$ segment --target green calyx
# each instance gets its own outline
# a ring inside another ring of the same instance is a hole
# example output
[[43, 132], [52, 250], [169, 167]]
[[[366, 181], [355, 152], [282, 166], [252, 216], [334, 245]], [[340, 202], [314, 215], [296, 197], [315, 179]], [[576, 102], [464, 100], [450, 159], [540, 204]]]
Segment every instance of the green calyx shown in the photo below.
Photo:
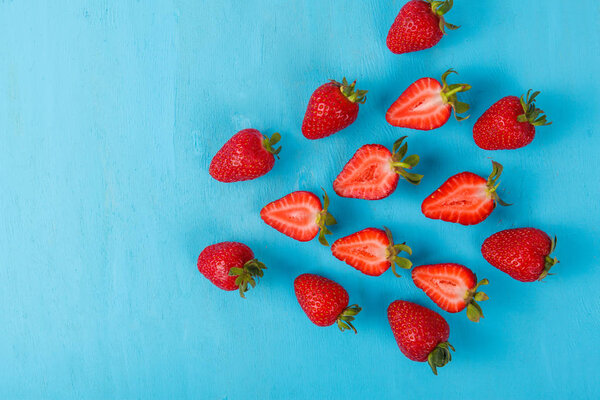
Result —
[[415, 154], [405, 157], [407, 150], [407, 143], [402, 143], [407, 136], [403, 136], [393, 144], [391, 164], [392, 169], [411, 184], [418, 185], [421, 181], [424, 175], [407, 172], [406, 169], [411, 169], [418, 165], [420, 158], [419, 156]]
[[452, 73], [457, 73], [454, 69], [449, 69], [442, 75], [441, 79], [442, 85], [441, 94], [443, 101], [451, 106], [455, 117], [457, 121], [461, 121], [470, 117], [468, 116], [461, 116], [457, 115], [467, 112], [470, 108], [470, 105], [466, 103], [458, 101], [457, 96], [458, 93], [467, 91], [471, 89], [471, 86], [467, 84], [456, 84], [448, 85], [446, 81], [447, 77]]
[[384, 226], [384, 229], [388, 239], [389, 244], [386, 250], [386, 258], [390, 261], [392, 269], [393, 274], [397, 277], [402, 277], [396, 271], [395, 267], [397, 266], [403, 269], [410, 269], [414, 264], [407, 258], [398, 256], [402, 251], [406, 252], [408, 255], [412, 255], [412, 250], [409, 246], [404, 243], [400, 244], [394, 244], [392, 234], [388, 228]]
[[547, 275], [553, 275], [549, 273], [550, 269], [560, 261], [555, 257], [550, 257], [550, 255], [554, 250], [556, 246], [557, 242], [557, 240], [556, 236], [552, 239], [551, 244], [551, 248], [549, 253], [545, 258], [545, 266], [543, 270], [538, 279], [540, 281], [544, 279]]
[[454, 347], [450, 343], [446, 342], [441, 342], [430, 352], [427, 359], [428, 363], [431, 368], [434, 375], [437, 375], [437, 369], [444, 366], [451, 361], [452, 358], [450, 350], [455, 351]]
[[281, 146], [274, 148], [275, 144], [279, 142], [281, 138], [280, 134], [276, 132], [270, 138], [267, 136], [263, 135], [263, 138], [262, 145], [264, 149], [274, 155], [279, 159], [278, 155], [281, 150]]
[[443, 16], [451, 9], [453, 5], [453, 0], [438, 1], [430, 0], [426, 1], [431, 5], [431, 9], [434, 14], [439, 17], [439, 27], [442, 33], [446, 35], [445, 29], [455, 30], [460, 27], [446, 22]]
[[482, 310], [477, 301], [484, 301], [489, 299], [488, 295], [483, 292], [476, 292], [479, 286], [490, 284], [487, 279], [481, 279], [474, 288], [467, 291], [465, 295], [465, 301], [467, 304], [467, 316], [471, 321], [475, 322], [479, 322], [479, 319], [484, 317]]
[[328, 246], [329, 244], [325, 236], [333, 233], [326, 227], [329, 225], [333, 225], [338, 224], [336, 220], [327, 210], [329, 206], [329, 198], [325, 190], [322, 188], [324, 193], [323, 200], [323, 209], [319, 213], [317, 219], [317, 223], [320, 228], [318, 240], [322, 245]]
[[362, 309], [357, 304], [353, 304], [353, 305], [346, 307], [338, 317], [337, 321], [337, 326], [342, 332], [346, 330], [353, 330], [356, 335], [357, 331], [351, 322], [355, 319], [355, 317]]
[[536, 108], [535, 103], [535, 98], [540, 94], [539, 90], [532, 93], [532, 89], [529, 89], [526, 95], [525, 99], [523, 94], [520, 98], [520, 102], [525, 113], [520, 115], [516, 118], [518, 122], [528, 122], [534, 126], [544, 126], [549, 125], [552, 123], [547, 121], [546, 116], [543, 110]]
[[355, 90], [356, 81], [353, 81], [350, 85], [344, 76], [342, 83], [340, 83], [334, 80], [331, 80], [332, 83], [339, 87], [340, 91], [350, 102], [355, 103], [364, 104], [366, 100], [366, 95], [368, 91], [366, 90]]
[[245, 298], [244, 293], [249, 290], [248, 285], [250, 285], [253, 289], [256, 285], [256, 280], [264, 276], [264, 272], [263, 270], [268, 268], [264, 264], [256, 259], [248, 260], [241, 268], [234, 267], [229, 270], [229, 276], [236, 276], [235, 283], [239, 288], [240, 297]]
[[494, 200], [494, 205], [499, 204], [502, 206], [510, 206], [511, 204], [504, 202], [499, 196], [497, 192], [497, 188], [499, 187], [499, 179], [503, 170], [503, 166], [497, 162], [492, 161], [493, 165], [493, 170], [488, 178], [487, 183], [487, 196]]

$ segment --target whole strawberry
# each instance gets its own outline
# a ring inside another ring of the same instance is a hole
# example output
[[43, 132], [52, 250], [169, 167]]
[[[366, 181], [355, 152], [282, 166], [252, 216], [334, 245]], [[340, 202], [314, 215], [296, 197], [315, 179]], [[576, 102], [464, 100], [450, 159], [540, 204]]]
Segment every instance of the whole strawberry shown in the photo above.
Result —
[[559, 261], [555, 258], [549, 257], [556, 247], [556, 236], [553, 240], [544, 232], [535, 228], [517, 228], [497, 232], [485, 240], [481, 249], [483, 257], [492, 265], [517, 280], [524, 282], [530, 282], [544, 279], [548, 274], [550, 269]]
[[451, 359], [450, 349], [455, 350], [447, 341], [449, 336], [449, 326], [442, 316], [429, 309], [411, 302], [396, 300], [390, 304], [387, 311], [388, 315], [388, 320], [397, 343], [402, 353], [411, 360], [421, 362], [427, 361], [435, 375], [437, 375], [437, 368], [445, 366]]
[[363, 104], [366, 100], [366, 90], [355, 90], [356, 80], [349, 85], [345, 77], [341, 83], [332, 80], [316, 89], [310, 98], [303, 122], [302, 127], [302, 132], [305, 137], [309, 139], [320, 139], [331, 135], [349, 126], [356, 120], [359, 109], [359, 104]]
[[407, 172], [419, 163], [420, 157], [415, 154], [405, 157], [407, 150], [407, 143], [401, 144], [406, 137], [406, 135], [395, 142], [391, 152], [383, 146], [378, 144], [369, 144], [361, 146], [344, 167], [333, 183], [334, 190], [339, 196], [371, 200], [377, 200], [387, 197], [395, 191], [400, 177], [415, 185], [419, 184], [424, 175]]
[[245, 297], [244, 294], [248, 289], [248, 284], [255, 288], [257, 278], [263, 277], [266, 266], [255, 258], [251, 249], [243, 243], [235, 242], [223, 242], [211, 245], [205, 248], [198, 257], [197, 266], [200, 272], [215, 285], [221, 289], [228, 291], [239, 290], [241, 297]]
[[356, 334], [356, 329], [351, 323], [356, 315], [362, 310], [357, 304], [348, 306], [349, 300], [348, 294], [342, 286], [331, 280], [318, 275], [310, 274], [302, 274], [295, 279], [294, 286], [296, 296], [301, 307], [312, 322], [318, 326], [330, 326], [337, 322], [338, 327], [341, 331], [352, 329]]
[[275, 156], [278, 157], [281, 147], [276, 148], [272, 147], [281, 139], [280, 133], [275, 133], [269, 138], [262, 135], [257, 129], [244, 129], [236, 134], [228, 140], [212, 159], [209, 169], [210, 175], [215, 179], [221, 182], [235, 182], [255, 179], [265, 174], [271, 170], [275, 161]]
[[440, 1], [426, 0], [412, 0], [405, 4], [401, 9], [390, 29], [387, 36], [387, 47], [394, 53], [399, 54], [423, 50], [430, 48], [437, 44], [445, 34], [445, 28], [453, 30], [459, 27], [445, 22], [443, 15], [447, 13], [453, 6], [453, 0]]
[[521, 148], [531, 143], [535, 135], [535, 126], [541, 126], [550, 125], [542, 111], [535, 106], [535, 99], [540, 92], [536, 91], [532, 95], [530, 89], [525, 98], [513, 96], [504, 97], [493, 105], [478, 119], [473, 128], [473, 137], [478, 147], [488, 150], [500, 150]]
[[427, 296], [433, 300], [436, 304], [447, 312], [456, 313], [461, 311], [466, 308], [467, 310], [467, 317], [474, 322], [478, 322], [480, 318], [483, 318], [483, 312], [477, 301], [483, 301], [489, 298], [484, 292], [477, 292], [478, 288], [489, 283], [487, 279], [483, 279], [478, 282], [475, 274], [469, 269], [463, 265], [451, 263], [443, 263], [445, 264], [422, 265], [414, 268], [412, 272], [413, 281], [417, 287], [423, 290]]

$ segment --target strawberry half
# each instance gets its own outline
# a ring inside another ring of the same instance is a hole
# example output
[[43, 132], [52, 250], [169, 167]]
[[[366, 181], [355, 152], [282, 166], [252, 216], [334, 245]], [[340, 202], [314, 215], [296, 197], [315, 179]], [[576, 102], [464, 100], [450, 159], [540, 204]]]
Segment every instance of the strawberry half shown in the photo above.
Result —
[[550, 256], [556, 246], [557, 238], [552, 239], [544, 232], [535, 228], [517, 228], [497, 232], [485, 240], [481, 249], [483, 257], [492, 265], [517, 280], [524, 282], [531, 282], [544, 279], [548, 275], [551, 268], [558, 263], [557, 259]]
[[437, 375], [437, 368], [445, 366], [452, 359], [450, 351], [455, 349], [448, 343], [449, 333], [449, 326], [442, 316], [434, 311], [414, 303], [400, 300], [396, 300], [390, 304], [387, 311], [389, 323], [396, 341], [402, 353], [411, 360], [421, 362], [427, 361], [435, 375]]
[[441, 76], [441, 83], [432, 78], [422, 78], [410, 85], [390, 107], [386, 114], [386, 121], [393, 126], [422, 130], [432, 130], [442, 126], [448, 121], [453, 109], [456, 120], [460, 121], [469, 118], [456, 115], [469, 111], [470, 105], [457, 100], [457, 93], [470, 90], [472, 86], [465, 84], [456, 84], [448, 85], [446, 79], [450, 73], [457, 73], [451, 68]]
[[505, 97], [495, 103], [478, 119], [473, 128], [473, 137], [478, 147], [488, 150], [501, 150], [521, 148], [531, 143], [535, 135], [535, 127], [550, 125], [543, 111], [535, 107], [535, 98], [541, 93], [537, 91], [531, 94], [531, 88], [527, 93], [526, 98], [513, 96]]
[[349, 126], [356, 120], [359, 109], [359, 104], [363, 104], [366, 100], [366, 90], [355, 90], [356, 81], [350, 84], [343, 78], [342, 83], [332, 80], [316, 89], [310, 99], [305, 114], [302, 125], [302, 132], [305, 137], [312, 140], [327, 137]]
[[355, 304], [348, 306], [349, 298], [347, 291], [339, 284], [331, 280], [318, 275], [310, 274], [302, 274], [295, 279], [294, 284], [295, 293], [300, 306], [312, 322], [318, 326], [330, 326], [337, 322], [338, 328], [342, 331], [351, 329], [356, 333], [357, 331], [351, 322], [355, 319], [355, 316], [362, 310], [359, 306]]
[[498, 181], [503, 169], [502, 165], [492, 160], [493, 170], [487, 180], [471, 172], [462, 172], [451, 177], [434, 192], [423, 201], [421, 208], [423, 214], [428, 218], [467, 225], [478, 224], [487, 218], [498, 204], [505, 206], [509, 205], [500, 199], [497, 193]]
[[387, 46], [393, 53], [398, 54], [423, 50], [432, 47], [438, 43], [445, 34], [445, 28], [453, 30], [459, 27], [445, 22], [443, 16], [453, 7], [453, 0], [440, 1], [426, 0], [428, 1], [416, 0], [412, 0], [405, 4], [401, 9], [389, 31], [386, 42]]
[[397, 255], [403, 251], [412, 256], [412, 249], [404, 243], [400, 244], [394, 244], [391, 232], [388, 228], [384, 227], [384, 230], [373, 228], [368, 228], [337, 240], [332, 245], [331, 249], [334, 256], [349, 265], [367, 275], [373, 276], [377, 276], [381, 275], [391, 267], [394, 275], [401, 277], [395, 270], [395, 265], [404, 269], [410, 269], [413, 263], [408, 259]]
[[263, 135], [257, 129], [244, 129], [236, 134], [228, 140], [212, 159], [209, 169], [210, 176], [219, 181], [227, 183], [254, 179], [264, 175], [272, 169], [275, 161], [275, 157], [279, 158], [278, 154], [281, 150], [281, 147], [275, 148], [274, 146], [281, 138], [280, 133], [275, 133], [269, 138]]
[[407, 143], [401, 144], [406, 137], [406, 135], [395, 142], [391, 152], [383, 146], [378, 144], [368, 144], [360, 147], [344, 167], [333, 183], [333, 189], [340, 196], [344, 197], [371, 200], [377, 200], [387, 197], [395, 191], [400, 176], [413, 184], [419, 184], [423, 176], [418, 174], [410, 173], [405, 170], [414, 168], [420, 160], [418, 155], [411, 155], [405, 158], [407, 150]]
[[299, 241], [310, 241], [319, 234], [319, 242], [324, 245], [329, 245], [324, 235], [332, 233], [326, 225], [332, 225], [337, 223], [334, 217], [327, 211], [329, 204], [329, 200], [326, 191], [323, 198], [323, 207], [319, 198], [311, 192], [305, 191], [297, 191], [289, 194], [280, 199], [273, 201], [262, 208], [260, 215], [263, 221], [283, 234]]
[[488, 279], [483, 279], [478, 282], [475, 274], [469, 269], [463, 265], [451, 263], [444, 264], [424, 265], [416, 267], [412, 270], [412, 279], [416, 286], [424, 291], [427, 296], [433, 300], [436, 304], [447, 312], [456, 313], [461, 311], [467, 307], [467, 317], [474, 322], [478, 322], [480, 318], [483, 318], [483, 313], [476, 301], [483, 301], [489, 298], [484, 292], [477, 292], [479, 286], [489, 284]]
[[248, 285], [254, 288], [258, 279], [263, 277], [266, 266], [255, 258], [251, 249], [243, 243], [235, 242], [221, 242], [207, 247], [202, 251], [198, 258], [197, 265], [199, 271], [215, 285], [221, 289], [226, 291], [239, 290], [240, 296], [244, 298], [244, 294], [248, 289]]

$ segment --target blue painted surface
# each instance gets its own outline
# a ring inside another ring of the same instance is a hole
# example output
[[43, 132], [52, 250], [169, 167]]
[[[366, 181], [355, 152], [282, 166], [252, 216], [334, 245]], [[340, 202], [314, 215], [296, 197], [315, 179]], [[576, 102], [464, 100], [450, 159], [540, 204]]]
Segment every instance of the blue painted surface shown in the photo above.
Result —
[[[387, 30], [404, 1], [334, 0], [324, 2], [242, 1], [76, 1], [38, 2], [1, 0], [0, 5], [0, 295], [0, 398], [99, 398], [301, 399], [374, 398], [591, 399], [600, 397], [595, 361], [599, 358], [599, 197], [597, 152], [600, 148], [597, 68], [599, 64], [598, 2], [549, 0], [543, 4], [513, 0], [491, 2], [457, 1], [447, 20], [463, 26], [431, 50], [397, 57], [384, 47]], [[339, 221], [334, 237], [385, 224], [413, 247], [415, 263], [462, 262], [490, 281], [484, 321], [473, 325], [462, 315], [443, 314], [450, 324], [455, 357], [435, 378], [424, 364], [410, 362], [398, 350], [386, 321], [386, 306], [395, 299], [407, 299], [437, 309], [407, 278], [397, 279], [389, 272], [378, 278], [366, 277], [333, 258], [323, 245], [293, 241], [264, 225], [257, 214], [263, 205], [296, 189], [319, 191], [322, 185], [332, 194], [331, 211]], [[424, 182], [416, 188], [402, 182], [390, 198], [374, 202], [338, 198], [331, 190], [332, 180], [359, 145], [375, 142], [387, 145], [409, 133], [409, 150], [420, 154]], [[437, 77], [450, 66], [461, 72], [457, 79], [474, 87], [465, 97], [472, 105], [472, 119], [427, 133], [391, 128], [384, 120], [385, 110], [407, 85], [421, 76]], [[505, 165], [502, 196], [514, 206], [497, 210], [484, 223], [470, 228], [427, 219], [420, 214], [420, 201], [449, 176], [466, 169], [487, 176], [491, 157]], [[478, 250], [490, 233], [516, 226], [535, 226], [558, 236], [559, 265], [544, 283], [520, 284], [485, 263]], [[538, 102], [554, 123], [541, 129], [532, 145], [513, 152], [486, 152], [475, 147], [470, 132], [476, 117], [501, 96], [522, 93], [531, 87], [542, 91]], [[212, 156], [230, 135], [247, 126], [284, 135], [282, 156], [271, 173], [255, 181], [228, 185], [211, 180], [206, 170]], [[353, 78], [370, 93], [355, 125], [321, 142], [304, 140], [299, 129], [310, 93], [329, 78]], [[204, 246], [227, 239], [248, 243], [269, 268], [264, 280], [243, 302], [235, 292], [220, 292], [198, 273], [194, 261]], [[357, 336], [311, 325], [295, 301], [292, 279], [304, 271], [320, 273], [341, 283], [364, 309], [357, 319]]]

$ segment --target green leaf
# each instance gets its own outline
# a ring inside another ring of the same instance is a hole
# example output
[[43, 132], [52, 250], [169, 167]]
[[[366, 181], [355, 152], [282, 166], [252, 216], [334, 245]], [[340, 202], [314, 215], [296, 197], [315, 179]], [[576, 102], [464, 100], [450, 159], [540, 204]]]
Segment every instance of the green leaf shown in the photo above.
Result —
[[277, 143], [281, 140], [281, 135], [277, 132], [276, 132], [271, 136], [270, 140], [270, 144], [273, 145]]
[[233, 276], [240, 275], [244, 272], [243, 268], [234, 267], [229, 270], [229, 276]]
[[419, 184], [424, 176], [425, 175], [406, 172], [404, 173], [403, 173], [400, 175], [406, 179], [406, 180], [412, 184], [417, 185]]
[[410, 269], [411, 268], [413, 264], [409, 259], [402, 257], [395, 256], [394, 261], [400, 268], [406, 269]]
[[407, 164], [409, 164], [413, 169], [419, 163], [420, 159], [419, 155], [415, 154], [414, 154], [407, 157], [402, 161]]
[[327, 213], [325, 219], [325, 224], [328, 225], [333, 225], [337, 224], [337, 222], [336, 220], [331, 214]]
[[392, 153], [396, 153], [396, 151], [400, 146], [404, 140], [405, 138], [406, 140], [407, 136], [403, 136], [394, 142], [392, 149]]
[[472, 302], [468, 304], [467, 309], [467, 316], [471, 321], [475, 322], [479, 322], [479, 321], [481, 317], [482, 319], [483, 315], [481, 308], [477, 303]]
[[479, 292], [475, 294], [474, 299], [474, 300], [479, 301], [485, 301], [489, 299], [489, 297], [483, 292]]
[[396, 251], [397, 252], [401, 252], [403, 251], [410, 255], [412, 255], [412, 250], [409, 246], [404, 243], [400, 244], [397, 244], [393, 246]]

